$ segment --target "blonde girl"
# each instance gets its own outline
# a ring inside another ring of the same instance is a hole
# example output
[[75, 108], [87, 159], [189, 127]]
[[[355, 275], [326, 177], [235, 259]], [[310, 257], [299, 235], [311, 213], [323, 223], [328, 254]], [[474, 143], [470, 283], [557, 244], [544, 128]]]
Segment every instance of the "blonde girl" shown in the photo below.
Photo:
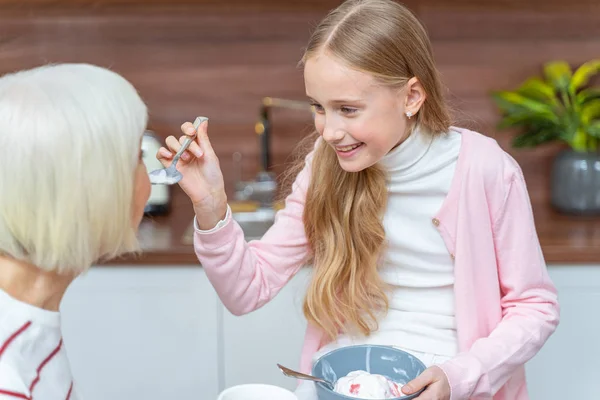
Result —
[[[218, 160], [210, 144], [205, 123], [180, 168], [185, 178], [179, 183], [195, 206], [195, 251], [224, 304], [236, 315], [246, 314], [268, 303], [302, 266], [310, 263], [314, 270], [303, 306], [308, 325], [300, 369], [307, 373], [318, 356], [337, 347], [360, 343], [392, 345], [418, 355], [430, 368], [402, 389], [408, 394], [427, 388], [417, 399], [468, 399], [527, 400], [524, 364], [536, 354], [555, 329], [559, 320], [557, 293], [548, 276], [536, 232], [525, 181], [518, 164], [491, 139], [479, 133], [452, 126], [428, 36], [411, 11], [391, 0], [349, 0], [334, 10], [316, 27], [302, 58], [306, 91], [315, 111], [314, 123], [318, 135], [272, 228], [260, 240], [247, 243], [240, 227], [231, 217]], [[171, 136], [157, 156], [166, 165], [180, 144]], [[302, 385], [297, 391], [299, 398], [311, 398], [310, 390]], [[184, 135], [196, 133], [189, 122], [182, 125]]]

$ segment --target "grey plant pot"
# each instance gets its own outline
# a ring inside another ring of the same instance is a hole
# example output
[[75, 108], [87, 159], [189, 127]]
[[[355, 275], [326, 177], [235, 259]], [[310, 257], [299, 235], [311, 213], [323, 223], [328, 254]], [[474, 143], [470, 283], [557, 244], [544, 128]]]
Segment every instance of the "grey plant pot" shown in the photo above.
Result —
[[572, 150], [564, 150], [559, 153], [555, 159], [552, 171], [551, 190], [551, 201], [553, 206], [559, 211], [563, 213], [579, 215], [600, 215], [600, 153], [594, 153], [590, 152], [586, 153], [576, 152]]

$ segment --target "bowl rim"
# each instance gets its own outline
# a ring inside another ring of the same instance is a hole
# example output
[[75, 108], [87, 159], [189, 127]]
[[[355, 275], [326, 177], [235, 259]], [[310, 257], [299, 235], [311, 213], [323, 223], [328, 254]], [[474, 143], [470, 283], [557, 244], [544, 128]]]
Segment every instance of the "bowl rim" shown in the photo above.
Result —
[[[406, 351], [391, 345], [360, 344], [355, 345], [350, 345], [337, 348], [330, 351], [320, 356], [313, 364], [311, 368], [311, 374], [315, 377], [315, 366], [326, 356], [350, 348], [381, 348], [390, 349], [408, 355], [413, 358], [422, 366], [423, 370], [427, 368], [423, 361], [414, 355]], [[338, 396], [342, 399], [354, 400], [358, 400], [359, 398], [348, 396], [335, 392], [326, 385], [320, 382], [316, 382], [314, 383], [329, 392]], [[399, 397], [392, 398], [387, 400], [409, 400], [414, 399], [420, 395], [426, 389], [424, 388], [410, 395], [406, 395]], [[379, 400], [385, 400], [387, 399], [376, 399]]]
[[217, 400], [222, 400], [227, 395], [238, 390], [250, 387], [259, 388], [268, 388], [271, 390], [276, 390], [280, 392], [280, 394], [284, 393], [293, 395], [297, 400], [297, 396], [291, 391], [287, 389], [276, 385], [261, 383], [245, 383], [231, 386], [225, 389], [219, 393]]

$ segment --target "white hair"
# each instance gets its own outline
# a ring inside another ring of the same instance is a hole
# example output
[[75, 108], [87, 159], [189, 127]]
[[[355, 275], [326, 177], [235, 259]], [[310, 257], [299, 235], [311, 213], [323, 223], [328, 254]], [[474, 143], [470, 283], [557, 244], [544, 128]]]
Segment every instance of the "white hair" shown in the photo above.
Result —
[[140, 141], [147, 124], [147, 108], [132, 85], [118, 74], [103, 68], [86, 64], [60, 64], [44, 66], [0, 77], [0, 253], [35, 265], [43, 270], [81, 273], [97, 261], [114, 257], [138, 249], [136, 227], [132, 225], [132, 210], [135, 171], [137, 166]]

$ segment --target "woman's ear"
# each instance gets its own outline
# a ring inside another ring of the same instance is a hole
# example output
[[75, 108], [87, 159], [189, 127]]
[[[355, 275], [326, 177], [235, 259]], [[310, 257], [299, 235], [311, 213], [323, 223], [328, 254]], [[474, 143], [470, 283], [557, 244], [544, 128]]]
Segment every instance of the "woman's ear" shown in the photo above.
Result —
[[416, 115], [422, 106], [426, 98], [426, 94], [423, 87], [417, 78], [413, 77], [414, 78], [409, 79], [404, 89], [405, 96], [404, 101], [405, 114], [409, 117]]

